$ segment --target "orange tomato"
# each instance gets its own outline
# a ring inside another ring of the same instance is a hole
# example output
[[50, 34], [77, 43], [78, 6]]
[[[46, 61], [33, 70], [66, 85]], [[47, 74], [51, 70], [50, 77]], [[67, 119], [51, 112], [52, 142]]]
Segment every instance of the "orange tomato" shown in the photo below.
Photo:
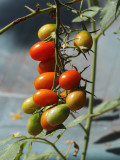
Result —
[[[51, 89], [53, 85], [55, 74], [55, 72], [46, 72], [41, 74], [35, 79], [34, 84], [34, 85], [37, 90], [42, 89]], [[55, 86], [57, 86], [59, 83], [59, 77], [57, 77], [55, 82]], [[58, 76], [59, 76], [58, 72], [57, 75]]]
[[41, 119], [41, 125], [43, 129], [48, 130], [46, 131], [52, 130], [56, 128], [56, 126], [52, 126], [48, 123], [46, 117], [47, 119], [47, 116], [49, 109], [47, 110], [42, 114]]
[[33, 95], [33, 100], [37, 105], [45, 107], [43, 106], [53, 105], [51, 104], [56, 104], [58, 100], [58, 97], [56, 93], [51, 90], [47, 89], [39, 89], [41, 90], [37, 90]]

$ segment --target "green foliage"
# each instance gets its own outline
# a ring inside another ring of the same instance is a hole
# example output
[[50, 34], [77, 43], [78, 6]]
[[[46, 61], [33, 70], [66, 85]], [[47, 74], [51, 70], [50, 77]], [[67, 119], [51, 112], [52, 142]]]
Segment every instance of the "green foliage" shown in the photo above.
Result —
[[77, 125], [88, 118], [91, 117], [97, 116], [113, 109], [119, 106], [120, 104], [120, 99], [114, 99], [116, 100], [112, 100], [110, 101], [104, 102], [99, 105], [93, 110], [93, 114], [92, 115], [88, 114], [84, 114], [73, 120], [74, 121], [69, 122], [67, 126], [66, 125], [67, 128], [72, 127]]
[[116, 11], [115, 16], [119, 8], [120, 4], [120, 0], [117, 0]]
[[23, 151], [27, 143], [26, 141], [21, 144], [20, 145], [20, 149], [18, 154], [17, 152], [17, 157], [16, 155], [15, 160], [19, 160], [21, 156], [23, 153]]
[[12, 134], [13, 135], [8, 135], [8, 136], [0, 140], [0, 146], [4, 145], [5, 144], [14, 139], [15, 139], [14, 135]]
[[117, 2], [115, 1], [116, 2], [111, 1], [107, 3], [105, 7], [101, 10], [100, 17], [100, 26], [102, 31], [104, 31], [108, 23], [112, 17], [113, 16], [114, 16], [116, 12], [116, 8]]
[[97, 0], [92, 0], [94, 5], [99, 6], [99, 1]]
[[120, 26], [116, 32], [113, 33], [116, 34], [120, 34]]
[[93, 18], [96, 14], [97, 16], [97, 14], [100, 10], [101, 8], [96, 6], [92, 6], [94, 7], [91, 7], [83, 11], [82, 10], [81, 16], [79, 16], [73, 19], [72, 22], [79, 22], [86, 21], [91, 18]]
[[53, 157], [56, 156], [56, 160], [59, 160], [60, 158], [61, 157], [57, 154], [55, 154], [57, 153], [51, 150], [48, 150], [44, 152], [39, 156], [37, 157], [41, 159], [39, 160], [48, 160], [48, 159]]
[[23, 157], [22, 156], [22, 160], [36, 160], [38, 158], [38, 154], [36, 153], [28, 152], [30, 153], [25, 153]]
[[16, 156], [17, 153], [19, 153], [20, 147], [20, 143], [19, 142], [15, 142], [11, 144], [7, 144], [0, 152], [0, 159], [3, 160], [14, 160]]

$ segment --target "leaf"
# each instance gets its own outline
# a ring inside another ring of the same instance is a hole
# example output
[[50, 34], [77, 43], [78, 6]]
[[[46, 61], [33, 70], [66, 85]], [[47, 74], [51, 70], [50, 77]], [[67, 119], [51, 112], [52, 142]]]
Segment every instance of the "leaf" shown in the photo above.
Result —
[[39, 160], [48, 160], [48, 158], [50, 158], [54, 156], [55, 156], [59, 155], [55, 152], [51, 150], [48, 150], [42, 153], [42, 154], [37, 157], [41, 159]]
[[118, 9], [120, 5], [120, 0], [117, 0], [116, 10], [115, 15], [117, 14]]
[[20, 147], [20, 143], [18, 142], [14, 142], [16, 143], [8, 144], [0, 151], [0, 159], [3, 160], [14, 160], [16, 156], [17, 153], [19, 153]]
[[120, 34], [120, 26], [116, 32], [113, 33], [116, 34]]
[[115, 108], [119, 106], [120, 104], [120, 99], [116, 99], [114, 100], [109, 101], [105, 102], [104, 102], [99, 105], [93, 110], [93, 114], [84, 114], [82, 115], [70, 122], [68, 124], [66, 127], [67, 128], [75, 126], [88, 118], [91, 117], [97, 116], [102, 114]]
[[8, 135], [8, 136], [0, 140], [0, 146], [4, 145], [5, 144], [14, 139], [15, 139], [14, 135], [12, 134], [13, 135]]
[[75, 18], [74, 18], [72, 22], [79, 22], [86, 21], [90, 18], [92, 18], [98, 13], [101, 8], [96, 6], [92, 6], [94, 7], [91, 7], [83, 11], [82, 10], [82, 15]]
[[37, 153], [33, 153], [29, 152], [31, 153], [25, 153], [23, 157], [22, 156], [22, 160], [36, 160], [38, 158], [38, 154]]
[[17, 157], [16, 155], [15, 160], [19, 160], [21, 155], [23, 154], [23, 151], [27, 143], [26, 141], [24, 142], [20, 145], [20, 149], [18, 154], [17, 152]]
[[29, 154], [32, 148], [32, 142], [30, 142], [28, 146], [28, 152]]
[[116, 4], [117, 6], [116, 2], [111, 1], [109, 2], [108, 2], [104, 8], [102, 10], [100, 14], [100, 22], [101, 30], [104, 31], [106, 27], [106, 26], [111, 18], [112, 18], [113, 15], [115, 15], [116, 9]]

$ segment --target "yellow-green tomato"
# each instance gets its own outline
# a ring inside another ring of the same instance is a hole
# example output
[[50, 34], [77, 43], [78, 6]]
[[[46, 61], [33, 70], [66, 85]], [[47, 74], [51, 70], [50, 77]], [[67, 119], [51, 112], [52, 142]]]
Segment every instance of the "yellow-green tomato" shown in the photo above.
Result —
[[89, 51], [92, 47], [93, 41], [91, 36], [89, 32], [85, 30], [84, 30], [80, 32], [76, 35], [74, 42], [74, 45], [77, 46], [81, 47], [82, 50], [82, 47], [85, 47], [89, 49], [83, 49], [84, 54], [85, 53]]
[[28, 133], [34, 136], [38, 135], [43, 129], [41, 126], [40, 119], [41, 117], [39, 113], [36, 113], [32, 115], [28, 118], [27, 125], [27, 129]]
[[56, 28], [56, 24], [47, 24], [45, 25], [40, 28], [38, 32], [38, 36], [40, 40], [45, 40], [46, 39], [47, 41], [47, 37], [49, 37], [52, 32], [55, 32]]
[[69, 94], [68, 95], [66, 98], [66, 103], [70, 110], [79, 110], [80, 109], [85, 105], [86, 101], [86, 92], [82, 90], [77, 90], [75, 91], [74, 91]]
[[30, 97], [25, 100], [24, 101], [22, 105], [22, 109], [24, 112], [24, 113], [28, 114], [32, 114], [35, 110], [40, 108], [40, 106], [38, 106], [38, 105], [34, 103], [33, 98], [34, 97]]
[[58, 105], [50, 109], [47, 114], [46, 119], [48, 124], [52, 126], [56, 126], [62, 123], [68, 118], [70, 111], [70, 110], [67, 106], [66, 104], [62, 104]]

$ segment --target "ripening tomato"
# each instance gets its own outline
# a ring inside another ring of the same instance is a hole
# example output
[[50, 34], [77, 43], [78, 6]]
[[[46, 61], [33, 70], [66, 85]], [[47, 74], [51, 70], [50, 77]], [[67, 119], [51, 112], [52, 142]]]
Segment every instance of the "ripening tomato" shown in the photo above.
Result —
[[32, 58], [33, 59], [39, 61], [44, 61], [49, 59], [54, 55], [55, 51], [55, 47], [54, 43], [45, 41], [41, 41], [39, 42], [38, 42], [32, 46], [30, 50], [30, 54]]
[[23, 113], [30, 114], [31, 114], [35, 111], [41, 107], [37, 105], [36, 105], [33, 100], [33, 97], [30, 97], [25, 100], [24, 101], [22, 105], [22, 110], [25, 112]]
[[[51, 89], [53, 85], [55, 74], [55, 72], [46, 72], [41, 74], [35, 79], [34, 84], [34, 85], [37, 90], [42, 89]], [[59, 83], [59, 77], [57, 77], [55, 82], [55, 86], [57, 86]], [[58, 72], [57, 75], [58, 76], [59, 76]]]
[[51, 104], [56, 104], [58, 100], [58, 97], [56, 93], [51, 90], [47, 89], [39, 89], [41, 90], [37, 90], [33, 95], [33, 100], [37, 105], [45, 107], [43, 106], [53, 105]]
[[54, 33], [56, 29], [56, 24], [47, 24], [45, 25], [44, 25], [39, 29], [38, 34], [39, 39], [44, 40], [46, 39], [46, 41], [48, 37], [48, 40], [50, 35], [53, 31]]
[[85, 30], [82, 31], [76, 35], [74, 42], [74, 45], [76, 46], [85, 47], [89, 49], [83, 49], [84, 54], [85, 53], [89, 51], [92, 47], [93, 41], [91, 36], [89, 32]]
[[83, 90], [77, 90], [75, 91], [74, 91], [69, 94], [68, 95], [66, 99], [66, 103], [67, 105], [70, 109], [71, 110], [79, 110], [80, 109], [85, 105], [86, 101], [86, 92]]
[[63, 89], [67, 90], [71, 90], [77, 87], [79, 84], [81, 78], [81, 74], [77, 71], [73, 70], [68, 70], [70, 71], [63, 72], [59, 78], [59, 84]]
[[52, 130], [56, 128], [56, 126], [51, 126], [47, 121], [47, 117], [48, 111], [51, 109], [46, 110], [42, 115], [41, 118], [41, 125], [43, 129], [48, 130], [46, 131]]
[[62, 123], [68, 118], [70, 111], [70, 110], [67, 106], [66, 104], [61, 104], [59, 105], [58, 105], [50, 109], [47, 114], [47, 118], [46, 119], [48, 123], [52, 126], [56, 126]]
[[41, 116], [39, 113], [36, 113], [32, 115], [28, 118], [27, 125], [27, 129], [28, 133], [34, 136], [38, 135], [43, 129], [41, 126], [40, 120]]
[[[46, 72], [54, 72], [55, 68], [55, 64], [56, 60], [55, 59], [55, 55], [53, 55], [53, 57], [52, 55], [50, 59], [45, 61], [41, 61], [38, 65], [38, 71], [40, 74]], [[58, 58], [59, 63], [62, 67], [62, 64], [59, 57]], [[57, 66], [57, 72], [59, 72], [59, 68]]]
[[[70, 90], [64, 90], [64, 91], [60, 93], [61, 98], [62, 97], [66, 97], [70, 92]], [[63, 99], [66, 100], [66, 98]]]

